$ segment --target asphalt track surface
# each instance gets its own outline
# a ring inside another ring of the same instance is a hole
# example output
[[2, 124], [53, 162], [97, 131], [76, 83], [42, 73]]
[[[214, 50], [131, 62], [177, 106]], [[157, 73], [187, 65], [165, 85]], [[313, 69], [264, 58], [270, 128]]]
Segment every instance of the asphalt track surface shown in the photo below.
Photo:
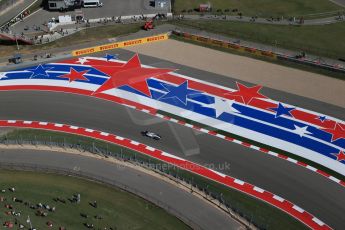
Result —
[[[191, 129], [157, 118], [151, 116], [110, 102], [88, 97], [61, 93], [21, 91], [19, 92], [0, 92], [0, 119], [12, 119], [35, 120], [57, 122], [91, 128], [108, 132], [132, 139], [173, 154], [201, 164], [213, 164], [217, 170], [265, 189], [291, 201], [317, 217], [335, 229], [340, 229], [344, 228], [343, 214], [345, 210], [345, 189], [337, 184], [311, 171], [281, 159], [273, 157], [225, 140], [205, 134], [194, 135], [195, 144], [201, 153], [193, 155], [186, 156], [178, 141], [174, 136], [172, 129], [177, 129], [185, 135], [194, 133]], [[344, 119], [345, 115], [344, 109], [334, 106], [270, 89], [264, 88], [262, 93], [271, 98], [313, 110]], [[141, 56], [142, 63], [161, 67], [178, 68], [180, 73], [193, 77], [235, 88], [235, 79], [201, 71], [160, 60], [151, 57]], [[140, 131], [147, 129], [158, 133], [163, 137], [161, 141], [157, 142], [141, 136]], [[118, 50], [121, 59], [128, 59], [132, 54], [127, 51]], [[142, 118], [152, 119], [149, 122], [140, 122]], [[224, 168], [225, 162], [230, 168]]]
[[44, 168], [54, 168], [58, 167], [64, 170], [73, 170], [76, 166], [83, 172], [107, 179], [107, 181], [114, 181], [114, 184], [119, 183], [135, 190], [139, 191], [147, 197], [151, 197], [160, 202], [173, 208], [185, 217], [197, 224], [204, 229], [238, 229], [242, 226], [232, 219], [224, 212], [210, 205], [203, 200], [186, 191], [179, 188], [154, 176], [147, 174], [125, 166], [90, 157], [73, 154], [49, 151], [28, 150], [0, 149], [0, 163], [31, 164]]

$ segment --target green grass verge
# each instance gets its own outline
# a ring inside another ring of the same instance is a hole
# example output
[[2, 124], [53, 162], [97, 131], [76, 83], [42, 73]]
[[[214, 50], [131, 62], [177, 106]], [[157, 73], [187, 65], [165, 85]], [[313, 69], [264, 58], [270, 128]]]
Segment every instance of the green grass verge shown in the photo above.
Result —
[[207, 129], [211, 131], [214, 131], [218, 133], [238, 140], [269, 150], [278, 153], [282, 154], [286, 156], [305, 163], [316, 168], [321, 170], [341, 180], [345, 181], [345, 176], [342, 175], [326, 167], [309, 160], [291, 153], [285, 151], [280, 149], [251, 140], [238, 135], [233, 134], [222, 130], [218, 130], [214, 128], [182, 117], [176, 116], [178, 115], [168, 113], [160, 110], [156, 112], [158, 113], [179, 120], [184, 121], [187, 123], [198, 126], [198, 127]]
[[345, 22], [335, 23], [335, 24], [312, 26], [285, 26], [279, 25], [259, 24], [245, 23], [241, 22], [221, 21], [191, 20], [181, 20], [171, 22], [177, 26], [194, 28], [214, 33], [264, 44], [288, 49], [298, 51], [296, 52], [304, 51], [308, 54], [313, 54], [317, 56], [333, 58], [336, 59], [341, 58], [345, 58], [345, 42], [341, 42], [338, 38], [345, 37]]
[[[16, 212], [21, 212], [21, 217], [16, 217], [18, 222], [28, 226], [26, 221], [29, 214], [34, 228], [39, 229], [49, 229], [46, 224], [48, 220], [53, 222], [53, 229], [63, 226], [69, 229], [86, 229], [83, 224], [86, 223], [93, 223], [96, 229], [102, 229], [111, 227], [114, 229], [191, 229], [175, 217], [170, 215], [164, 210], [143, 199], [132, 194], [109, 186], [78, 178], [41, 173], [31, 172], [14, 171], [0, 170], [1, 189], [7, 190], [1, 196], [7, 199], [2, 204], [0, 208], [0, 215], [2, 222], [10, 220], [14, 222], [14, 217], [5, 214], [9, 209], [5, 208], [5, 204], [11, 204]], [[49, 215], [46, 217], [40, 217], [35, 215], [36, 211], [23, 204], [26, 201], [35, 205], [39, 203], [47, 204], [51, 207], [56, 206], [56, 212], [45, 211]], [[81, 201], [79, 204], [71, 203], [68, 199], [78, 192], [81, 196]], [[52, 200], [58, 197], [66, 200], [66, 204]], [[93, 208], [89, 203], [89, 202], [97, 201], [98, 208]], [[23, 200], [24, 202], [20, 203], [12, 201], [12, 197]], [[15, 192], [10, 192], [7, 188], [15, 187]], [[80, 213], [88, 214], [88, 218], [81, 217]], [[103, 220], [95, 219], [96, 215], [102, 216]]]
[[[95, 140], [90, 138], [56, 132], [38, 130], [22, 129], [17, 129], [6, 134], [6, 140], [20, 140], [19, 143], [27, 139], [36, 143], [38, 141], [47, 144], [51, 141], [52, 142], [68, 143], [71, 147], [76, 145], [85, 146], [85, 149], [91, 148], [95, 145], [98, 149], [106, 148], [108, 151], [112, 152], [111, 155], [137, 161], [144, 163], [155, 164], [154, 168], [159, 169], [165, 173], [189, 182], [203, 191], [207, 191], [214, 199], [218, 199], [222, 196], [223, 203], [224, 203], [249, 221], [263, 229], [307, 229], [304, 225], [290, 216], [268, 204], [220, 184], [172, 166], [168, 167], [167, 164], [139, 153], [104, 142]], [[5, 136], [0, 137], [0, 141], [4, 140]], [[119, 152], [120, 148], [122, 153], [120, 157]]]
[[260, 17], [278, 17], [285, 16], [283, 17], [300, 16], [304, 16], [312, 14], [322, 14], [326, 12], [331, 12], [345, 9], [335, 4], [328, 0], [288, 0], [290, 1], [282, 0], [262, 0], [258, 1], [248, 0], [238, 0], [234, 1], [224, 0], [207, 0], [209, 1], [201, 0], [174, 0], [173, 8], [175, 12], [179, 12], [191, 10], [198, 8], [200, 3], [211, 3], [213, 8], [213, 12], [215, 12], [219, 9], [225, 10], [226, 9], [237, 9], [245, 15], [252, 16], [256, 15]]
[[288, 67], [302, 70], [318, 74], [324, 75], [342, 80], [345, 80], [345, 76], [343, 73], [331, 71], [326, 69], [319, 68], [307, 65], [282, 60], [274, 59], [267, 57], [255, 55], [250, 53], [237, 51], [232, 49], [216, 46], [217, 45], [208, 44], [183, 38], [183, 37], [175, 35], [172, 35], [168, 38], [177, 40], [182, 42], [186, 42], [192, 44], [197, 45], [208, 48], [214, 49], [220, 51], [242, 56], [248, 57], [280, 65]]

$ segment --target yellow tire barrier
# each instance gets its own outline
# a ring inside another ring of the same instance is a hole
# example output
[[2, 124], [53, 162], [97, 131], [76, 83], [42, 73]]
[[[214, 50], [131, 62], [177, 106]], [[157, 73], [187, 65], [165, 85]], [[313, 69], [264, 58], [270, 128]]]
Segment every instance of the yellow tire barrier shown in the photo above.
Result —
[[72, 56], [78, 56], [90, 54], [98, 52], [101, 52], [114, 49], [121, 48], [138, 45], [156, 42], [166, 40], [168, 39], [168, 34], [159, 34], [161, 35], [157, 35], [143, 38], [125, 41], [112, 43], [107, 44], [88, 48], [77, 50], [72, 51]]
[[183, 37], [186, 39], [215, 46], [226, 48], [234, 50], [241, 52], [248, 53], [258, 56], [269, 57], [267, 58], [277, 59], [277, 55], [271, 51], [267, 51], [254, 48], [247, 47], [232, 43], [224, 41], [213, 39], [207, 37], [199, 36], [192, 34], [186, 33], [180, 32], [182, 33], [176, 32], [172, 32], [175, 34]]

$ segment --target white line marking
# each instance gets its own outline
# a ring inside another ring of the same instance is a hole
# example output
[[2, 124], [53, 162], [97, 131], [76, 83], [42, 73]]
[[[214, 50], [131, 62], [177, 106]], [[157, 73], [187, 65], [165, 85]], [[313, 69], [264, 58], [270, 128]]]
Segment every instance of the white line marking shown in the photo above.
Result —
[[317, 218], [315, 217], [314, 216], [312, 220], [316, 223], [321, 226], [325, 225], [326, 224]]
[[217, 137], [224, 139], [225, 137], [225, 135], [220, 134], [216, 134]]
[[273, 156], [278, 157], [278, 154], [274, 152], [270, 151], [269, 150], [268, 154]]
[[245, 183], [244, 181], [237, 179], [236, 180], [235, 178], [234, 183], [242, 185], [246, 184]]
[[285, 200], [281, 197], [276, 195], [273, 196], [274, 199], [279, 201], [282, 202]]
[[308, 165], [305, 167], [315, 172], [317, 171], [317, 169], [309, 165]]
[[328, 178], [334, 181], [334, 182], [339, 183], [342, 181], [332, 176], [331, 176]]
[[150, 151], [155, 151], [155, 148], [148, 146], [146, 146], [146, 149]]
[[131, 144], [135, 145], [139, 145], [141, 143], [131, 140], [133, 141], [130, 141]]
[[296, 164], [298, 161], [294, 159], [290, 158], [287, 158], [287, 161], [291, 162]]
[[265, 190], [258, 187], [254, 186], [253, 190], [254, 190], [260, 193], [264, 193]]
[[297, 210], [298, 212], [302, 213], [305, 211], [303, 209], [296, 205], [293, 205], [293, 209]]

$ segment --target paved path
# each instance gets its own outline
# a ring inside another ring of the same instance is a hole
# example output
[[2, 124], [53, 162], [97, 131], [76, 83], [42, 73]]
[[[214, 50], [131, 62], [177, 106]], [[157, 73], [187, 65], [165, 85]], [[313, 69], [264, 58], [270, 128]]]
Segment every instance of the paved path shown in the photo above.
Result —
[[240, 229], [241, 225], [232, 219], [225, 213], [207, 203], [203, 200], [180, 188], [159, 178], [135, 169], [91, 157], [87, 157], [80, 155], [49, 151], [29, 150], [0, 149], [0, 163], [33, 164], [37, 165], [41, 167], [54, 168], [58, 167], [67, 170], [73, 170], [76, 166], [82, 171], [112, 181], [125, 185], [132, 189], [139, 191], [148, 197], [153, 197], [158, 201], [168, 206], [173, 208], [178, 212], [190, 220], [197, 224], [203, 229]]
[[238, 16], [234, 16], [224, 15], [220, 16], [214, 15], [188, 15], [188, 14], [183, 16], [184, 19], [195, 20], [206, 20], [229, 21], [241, 22], [254, 23], [264, 24], [281, 25], [323, 25], [341, 22], [345, 20], [345, 12], [340, 10], [339, 13], [340, 11], [339, 17], [338, 15], [329, 17], [313, 19], [304, 20], [301, 24], [301, 20], [297, 18], [292, 19], [284, 19], [276, 20], [264, 18], [256, 18], [245, 16], [240, 17]]

